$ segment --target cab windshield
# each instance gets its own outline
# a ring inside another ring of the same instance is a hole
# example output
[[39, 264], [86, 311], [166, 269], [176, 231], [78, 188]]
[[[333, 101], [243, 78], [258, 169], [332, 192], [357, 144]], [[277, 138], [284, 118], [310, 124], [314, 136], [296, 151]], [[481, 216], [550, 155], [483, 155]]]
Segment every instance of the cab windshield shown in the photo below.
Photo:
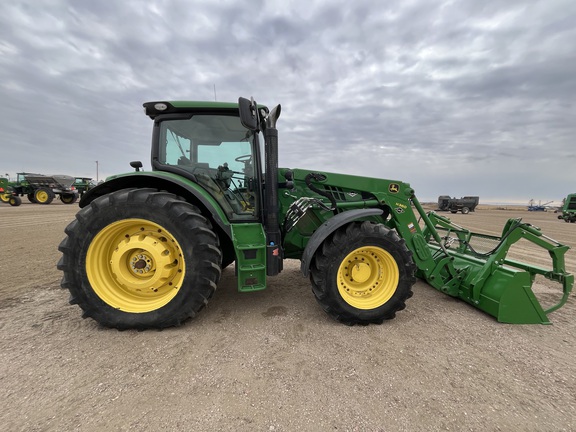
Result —
[[231, 219], [249, 219], [257, 216], [257, 195], [255, 191], [257, 180], [252, 132], [242, 126], [238, 117], [222, 115], [195, 115], [188, 119], [166, 120], [160, 122], [160, 135], [158, 163], [175, 168], [169, 170], [182, 173], [198, 183], [214, 197]]

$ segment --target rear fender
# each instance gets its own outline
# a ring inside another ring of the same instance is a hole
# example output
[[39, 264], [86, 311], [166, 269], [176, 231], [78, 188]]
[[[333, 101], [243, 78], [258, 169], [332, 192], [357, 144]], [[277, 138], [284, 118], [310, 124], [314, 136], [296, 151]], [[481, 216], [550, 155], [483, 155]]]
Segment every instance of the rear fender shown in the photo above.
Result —
[[206, 192], [201, 187], [174, 175], [155, 172], [139, 172], [118, 176], [98, 185], [84, 193], [79, 204], [81, 208], [86, 206], [99, 197], [122, 189], [133, 188], [151, 188], [166, 191], [174, 194], [199, 207], [205, 217], [206, 217], [231, 239], [231, 231], [229, 222], [224, 212], [216, 201]]
[[301, 260], [301, 271], [304, 276], [308, 276], [311, 261], [317, 249], [331, 233], [342, 226], [352, 221], [371, 216], [378, 216], [383, 214], [383, 209], [357, 209], [343, 212], [332, 217], [324, 223], [313, 233], [304, 250]]

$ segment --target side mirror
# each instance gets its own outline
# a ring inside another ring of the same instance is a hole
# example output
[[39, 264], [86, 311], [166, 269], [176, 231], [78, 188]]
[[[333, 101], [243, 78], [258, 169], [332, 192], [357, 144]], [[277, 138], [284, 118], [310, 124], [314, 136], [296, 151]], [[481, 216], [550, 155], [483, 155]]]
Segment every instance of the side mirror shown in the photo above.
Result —
[[140, 168], [144, 167], [141, 161], [132, 161], [131, 163], [130, 161], [130, 166], [136, 170], [134, 171], [140, 171]]
[[250, 130], [255, 131], [259, 131], [259, 124], [258, 117], [257, 106], [256, 102], [252, 99], [251, 100], [241, 97], [238, 99], [239, 107], [240, 119], [243, 126]]

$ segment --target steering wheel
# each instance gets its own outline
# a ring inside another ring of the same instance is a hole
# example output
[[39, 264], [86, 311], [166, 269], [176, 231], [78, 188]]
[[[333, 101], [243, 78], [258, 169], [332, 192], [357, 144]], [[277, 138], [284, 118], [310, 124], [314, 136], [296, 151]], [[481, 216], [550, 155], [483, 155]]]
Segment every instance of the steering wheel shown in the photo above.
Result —
[[235, 161], [243, 163], [245, 163], [251, 160], [252, 159], [252, 155], [250, 154], [245, 154], [247, 155], [242, 155], [236, 158], [235, 157]]

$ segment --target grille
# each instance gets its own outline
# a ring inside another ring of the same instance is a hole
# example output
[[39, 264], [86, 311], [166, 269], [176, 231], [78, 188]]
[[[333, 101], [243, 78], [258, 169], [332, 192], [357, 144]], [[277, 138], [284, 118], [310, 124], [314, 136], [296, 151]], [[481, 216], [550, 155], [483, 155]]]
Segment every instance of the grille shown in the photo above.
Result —
[[338, 201], [346, 201], [346, 196], [342, 188], [326, 185], [324, 185], [324, 187], [325, 191], [329, 193]]

